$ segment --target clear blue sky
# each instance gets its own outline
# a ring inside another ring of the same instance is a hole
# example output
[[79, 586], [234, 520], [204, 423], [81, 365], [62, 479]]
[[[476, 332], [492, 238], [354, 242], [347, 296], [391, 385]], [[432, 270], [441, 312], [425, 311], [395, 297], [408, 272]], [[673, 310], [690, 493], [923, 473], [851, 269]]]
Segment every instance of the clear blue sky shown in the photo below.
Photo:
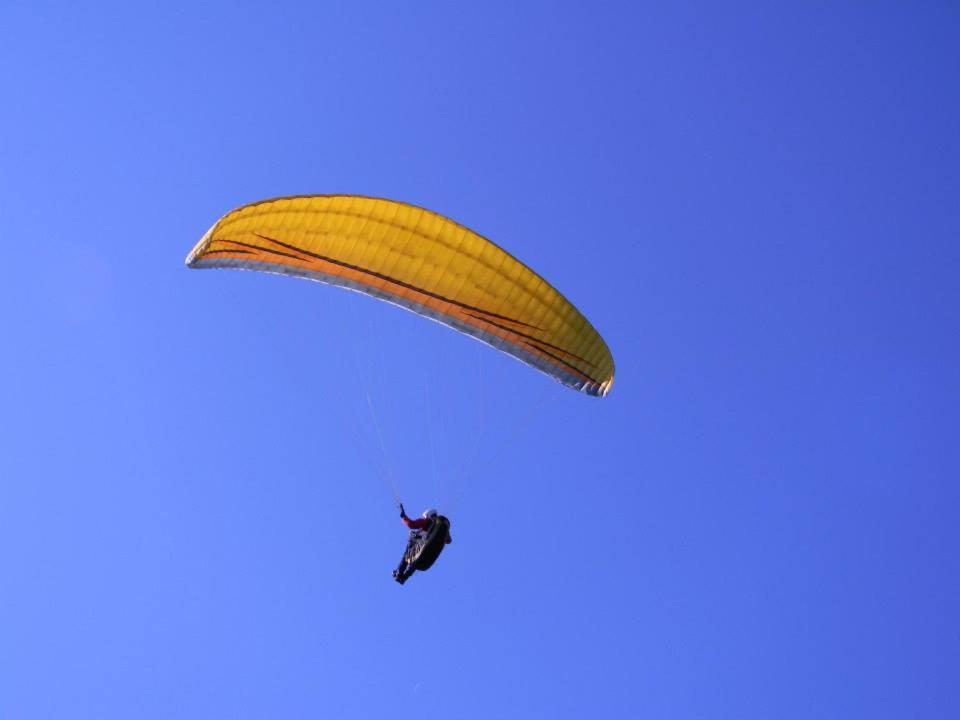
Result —
[[[0, 719], [380, 718], [426, 707], [452, 718], [959, 718], [958, 405], [960, 398], [960, 11], [955, 3], [163, 3], [159, 4], [6, 2], [0, 8], [0, 230], [5, 267], [0, 303]], [[240, 204], [276, 195], [342, 192], [392, 197], [443, 212], [495, 240], [552, 280], [604, 333], [617, 360], [617, 384], [604, 401], [580, 395], [477, 343], [398, 309], [322, 285], [248, 273], [187, 271], [182, 258], [217, 216]], [[390, 466], [411, 509], [437, 504], [452, 516], [454, 542], [433, 570], [400, 588], [389, 578], [405, 539], [382, 479]], [[388, 452], [381, 454], [365, 400], [370, 388]]]

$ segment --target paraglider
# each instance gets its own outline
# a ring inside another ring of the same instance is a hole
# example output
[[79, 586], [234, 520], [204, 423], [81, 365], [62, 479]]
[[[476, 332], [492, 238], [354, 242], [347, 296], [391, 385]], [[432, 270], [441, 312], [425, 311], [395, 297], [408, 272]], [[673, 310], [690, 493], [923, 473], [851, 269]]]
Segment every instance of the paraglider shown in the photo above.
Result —
[[393, 572], [393, 577], [402, 586], [416, 570], [426, 571], [432, 566], [446, 545], [452, 542], [450, 531], [450, 521], [432, 508], [424, 511], [419, 519], [411, 519], [407, 516], [401, 502], [400, 507], [400, 516], [405, 525], [410, 529], [407, 546], [399, 565]]
[[[241, 206], [220, 218], [203, 236], [185, 259], [189, 268], [233, 268], [283, 274], [339, 286], [390, 302], [471, 336], [588, 395], [602, 397], [610, 393], [614, 378], [614, 361], [605, 340], [580, 311], [542, 277], [494, 243], [453, 220], [423, 208], [391, 200], [352, 195], [313, 195], [276, 198]], [[410, 543], [394, 576], [402, 585], [415, 570], [428, 570], [449, 540], [449, 519], [433, 511], [416, 521], [407, 518], [401, 507], [401, 516], [411, 530]]]

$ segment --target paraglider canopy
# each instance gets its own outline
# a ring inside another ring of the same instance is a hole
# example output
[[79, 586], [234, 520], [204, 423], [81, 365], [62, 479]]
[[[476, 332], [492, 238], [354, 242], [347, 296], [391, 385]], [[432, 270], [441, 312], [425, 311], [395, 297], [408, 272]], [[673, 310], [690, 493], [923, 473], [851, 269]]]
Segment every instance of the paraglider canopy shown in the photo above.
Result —
[[186, 263], [191, 268], [236, 268], [281, 273], [346, 287], [394, 303], [477, 338], [517, 358], [573, 388], [595, 396], [605, 396], [613, 386], [614, 360], [603, 338], [581, 313], [539, 275], [489, 240], [451, 220], [429, 210], [390, 200], [348, 195], [317, 195], [272, 199], [240, 207], [219, 219], [187, 256]]

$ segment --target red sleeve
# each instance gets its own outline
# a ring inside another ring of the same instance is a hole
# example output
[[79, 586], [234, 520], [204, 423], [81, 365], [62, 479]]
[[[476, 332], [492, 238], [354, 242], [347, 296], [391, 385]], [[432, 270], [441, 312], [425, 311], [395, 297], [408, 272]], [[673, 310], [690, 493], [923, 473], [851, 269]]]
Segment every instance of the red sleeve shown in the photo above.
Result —
[[422, 518], [412, 519], [406, 517], [402, 518], [402, 519], [406, 526], [411, 529], [423, 529], [428, 523], [428, 519]]

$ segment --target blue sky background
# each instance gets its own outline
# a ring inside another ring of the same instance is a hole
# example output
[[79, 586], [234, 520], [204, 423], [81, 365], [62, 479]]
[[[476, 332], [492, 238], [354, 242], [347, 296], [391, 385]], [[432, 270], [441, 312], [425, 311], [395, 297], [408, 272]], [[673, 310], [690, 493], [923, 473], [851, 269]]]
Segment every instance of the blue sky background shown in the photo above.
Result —
[[[161, 3], [157, 4], [4, 2], [0, 8], [0, 234], [6, 267], [0, 302], [0, 718], [372, 718], [431, 709], [453, 717], [960, 718], [957, 528], [960, 264], [960, 11], [955, 3]], [[604, 333], [617, 359], [617, 384], [607, 400], [584, 397], [477, 343], [398, 309], [321, 285], [247, 273], [186, 271], [182, 258], [218, 216], [237, 205], [275, 195], [337, 192], [389, 196], [441, 211], [497, 241], [553, 281]], [[434, 569], [400, 588], [389, 578], [405, 540], [383, 478], [392, 470], [411, 510], [434, 504], [452, 513], [454, 542]], [[388, 452], [381, 453], [365, 399], [369, 388]]]

